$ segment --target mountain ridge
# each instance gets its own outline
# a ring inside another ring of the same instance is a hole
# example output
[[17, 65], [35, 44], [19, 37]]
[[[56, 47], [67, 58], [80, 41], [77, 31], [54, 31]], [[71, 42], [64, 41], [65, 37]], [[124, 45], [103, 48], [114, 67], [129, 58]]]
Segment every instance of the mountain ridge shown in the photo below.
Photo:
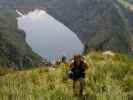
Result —
[[[82, 42], [83, 44], [88, 45], [88, 49], [92, 48], [101, 49], [110, 49], [116, 51], [129, 52], [129, 48], [133, 48], [132, 41], [133, 39], [130, 38], [131, 33], [128, 27], [129, 20], [126, 16], [119, 2], [124, 0], [81, 0], [53, 0], [27, 0], [16, 0], [16, 2], [11, 1], [7, 0], [2, 0], [0, 3], [1, 7], [17, 9], [23, 12], [27, 12], [36, 9], [43, 9], [47, 11], [47, 12], [65, 25], [73, 31], [74, 31], [79, 38]], [[105, 42], [107, 37], [109, 43], [103, 43]], [[94, 41], [96, 40], [101, 40], [99, 41]], [[112, 41], [116, 41], [117, 42], [112, 42]], [[117, 34], [116, 36], [113, 34]], [[129, 2], [130, 4], [130, 1], [126, 1]]]

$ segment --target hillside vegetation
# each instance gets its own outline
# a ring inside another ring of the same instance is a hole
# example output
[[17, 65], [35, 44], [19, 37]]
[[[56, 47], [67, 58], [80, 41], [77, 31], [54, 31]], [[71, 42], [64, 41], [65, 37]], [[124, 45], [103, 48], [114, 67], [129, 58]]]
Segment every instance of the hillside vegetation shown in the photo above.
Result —
[[133, 58], [124, 54], [117, 54], [114, 56], [104, 55], [101, 53], [96, 52], [98, 53], [91, 53], [85, 56], [85, 58], [90, 67], [91, 68], [87, 71], [86, 84], [85, 92], [83, 97], [74, 97], [72, 91], [72, 81], [67, 79], [66, 71], [68, 70], [68, 67], [65, 67], [64, 64], [59, 65], [55, 70], [51, 68], [49, 69], [44, 67], [40, 68], [38, 68], [22, 71], [15, 71], [7, 69], [1, 69], [0, 72], [0, 100], [133, 100]]
[[26, 42], [26, 38], [25, 33], [23, 30], [18, 29], [17, 22], [17, 18], [16, 20], [17, 15], [15, 11], [10, 9], [0, 9], [0, 65], [3, 66], [7, 66], [21, 68], [25, 66], [29, 66], [28, 67], [33, 65], [36, 64], [36, 65], [40, 63], [42, 59], [38, 54], [34, 53], [30, 47]]

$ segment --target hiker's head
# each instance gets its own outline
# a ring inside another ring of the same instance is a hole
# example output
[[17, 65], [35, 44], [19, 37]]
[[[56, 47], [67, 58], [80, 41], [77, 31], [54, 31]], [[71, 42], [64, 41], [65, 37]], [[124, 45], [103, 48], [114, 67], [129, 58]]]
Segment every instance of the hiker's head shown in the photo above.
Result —
[[82, 56], [80, 54], [76, 54], [75, 56], [74, 54], [74, 60], [77, 64], [81, 64], [80, 63], [82, 60]]

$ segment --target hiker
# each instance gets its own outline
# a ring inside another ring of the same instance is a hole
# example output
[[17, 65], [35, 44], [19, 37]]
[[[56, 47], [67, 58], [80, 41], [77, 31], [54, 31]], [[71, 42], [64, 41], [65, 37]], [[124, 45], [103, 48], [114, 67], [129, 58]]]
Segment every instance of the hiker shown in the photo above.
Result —
[[[83, 58], [79, 53], [78, 55], [74, 55], [74, 60], [70, 65], [69, 78], [73, 80], [73, 92], [75, 96], [80, 96], [78, 95], [82, 96], [83, 95], [83, 91], [85, 83], [85, 79], [84, 81], [85, 77], [85, 72], [88, 67], [88, 66], [85, 62]], [[80, 85], [78, 90], [80, 91], [76, 91], [77, 88], [76, 85], [79, 81], [79, 85]]]
[[67, 57], [63, 56], [62, 55], [61, 61], [65, 68], [68, 68], [69, 64], [67, 60]]
[[64, 56], [63, 55], [61, 59], [62, 63], [67, 63], [66, 59], [67, 60], [68, 59]]

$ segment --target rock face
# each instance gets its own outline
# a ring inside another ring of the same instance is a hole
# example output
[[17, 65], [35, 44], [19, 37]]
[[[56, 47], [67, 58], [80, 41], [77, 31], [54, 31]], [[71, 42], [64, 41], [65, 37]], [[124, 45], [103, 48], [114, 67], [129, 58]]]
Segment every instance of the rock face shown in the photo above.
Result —
[[122, 5], [123, 6], [121, 6], [124, 12], [125, 17], [129, 20], [127, 20], [128, 22], [128, 27], [129, 25], [128, 29], [130, 30], [130, 35], [131, 45], [131, 49], [133, 52], [133, 1], [131, 0], [127, 0], [127, 2], [125, 2], [126, 6], [124, 6], [124, 2]]
[[[115, 51], [128, 52], [129, 48], [133, 48], [131, 35], [132, 29], [130, 22], [132, 20], [130, 16], [126, 16], [127, 12], [123, 6], [117, 1], [124, 1], [122, 0], [16, 0], [13, 2], [14, 0], [0, 0], [0, 7], [18, 9], [24, 11], [35, 9], [37, 8], [44, 9], [50, 14], [58, 20], [65, 24], [68, 27], [76, 33], [79, 38], [85, 45], [88, 49], [85, 50], [87, 50], [91, 48], [100, 49], [110, 49]], [[129, 0], [129, 3], [133, 2], [131, 1], [133, 0]], [[132, 13], [131, 11], [130, 14]]]
[[34, 65], [35, 66], [39, 64], [41, 62], [42, 58], [32, 51], [32, 50], [27, 44], [25, 40], [25, 33], [17, 28], [16, 12], [14, 10], [0, 9], [0, 65], [3, 66], [15, 67], [19, 68], [26, 67]]
[[131, 44], [130, 39], [130, 34], [129, 36], [130, 31], [128, 28], [128, 20], [124, 14], [124, 13], [120, 5], [117, 1], [118, 0], [57, 0], [54, 2], [50, 2], [48, 6], [48, 12], [57, 19], [62, 22], [76, 33], [77, 35], [86, 46], [89, 50], [89, 48], [102, 49], [110, 49], [116, 51], [128, 52], [128, 50]]

